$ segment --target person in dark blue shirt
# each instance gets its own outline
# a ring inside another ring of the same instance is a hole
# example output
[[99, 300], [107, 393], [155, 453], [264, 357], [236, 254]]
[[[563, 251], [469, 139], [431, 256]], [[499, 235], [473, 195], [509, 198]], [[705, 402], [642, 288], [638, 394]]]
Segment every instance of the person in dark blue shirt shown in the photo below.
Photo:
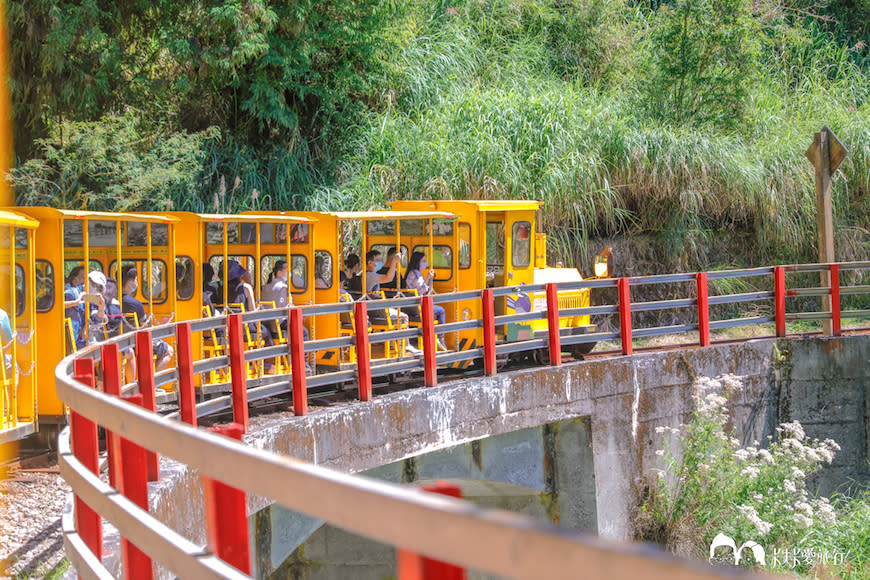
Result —
[[[143, 304], [135, 296], [138, 286], [138, 272], [136, 267], [131, 265], [126, 267], [122, 271], [122, 282], [123, 286], [122, 311], [124, 314], [131, 313], [135, 313], [138, 318], [139, 325], [144, 323], [146, 317]], [[152, 341], [153, 353], [156, 359], [155, 370], [158, 371], [162, 370], [170, 364], [174, 351], [170, 345], [164, 341], [157, 339]]]

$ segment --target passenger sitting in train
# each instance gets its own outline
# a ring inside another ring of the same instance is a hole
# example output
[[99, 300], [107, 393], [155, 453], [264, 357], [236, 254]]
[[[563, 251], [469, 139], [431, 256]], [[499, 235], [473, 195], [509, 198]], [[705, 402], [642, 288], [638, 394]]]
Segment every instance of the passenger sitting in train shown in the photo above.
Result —
[[[416, 290], [419, 296], [434, 294], [432, 283], [434, 276], [434, 270], [427, 270], [428, 265], [424, 252], [414, 252], [409, 260], [406, 278], [406, 287], [412, 290]], [[441, 306], [436, 304], [432, 306], [434, 315], [439, 324], [445, 324], [446, 320], [446, 314], [445, 309]], [[411, 318], [419, 320], [419, 315], [416, 307]]]
[[356, 253], [351, 253], [346, 257], [344, 262], [345, 268], [340, 274], [340, 283], [341, 287], [351, 294], [354, 299], [358, 298], [362, 295], [363, 284], [361, 274], [361, 262], [359, 257]]
[[[261, 300], [264, 302], [273, 302], [276, 308], [282, 309], [293, 305], [292, 298], [289, 293], [288, 281], [289, 271], [287, 262], [283, 260], [277, 260], [269, 277], [265, 286], [263, 286], [261, 293]], [[266, 323], [266, 327], [274, 340], [278, 335], [276, 322], [273, 320]], [[278, 318], [282, 333], [286, 337], [287, 329], [287, 319], [285, 315]], [[307, 328], [303, 326], [303, 334], [304, 340], [309, 340], [309, 333]]]
[[[397, 269], [395, 277], [391, 280], [379, 283], [381, 290], [384, 290], [385, 297], [390, 298], [395, 297], [398, 291], [402, 286], [402, 276], [398, 270], [398, 266], [401, 261], [401, 256], [395, 261]], [[394, 258], [397, 253], [396, 247], [392, 247], [388, 250], [384, 266], [378, 270], [378, 273], [382, 275], [388, 275], [390, 268], [389, 264], [393, 263]]]
[[84, 292], [83, 288], [85, 273], [83, 266], [76, 266], [70, 272], [66, 280], [64, 292], [64, 300], [65, 318], [70, 319], [72, 326], [72, 331], [74, 344], [69, 346], [75, 349], [81, 348], [85, 346], [85, 342], [82, 331], [86, 317], [83, 296]]
[[[138, 270], [134, 265], [129, 265], [122, 269], [122, 287], [123, 295], [121, 303], [123, 314], [135, 313], [139, 321], [141, 325], [146, 318], [143, 304], [134, 296], [138, 287]], [[169, 365], [173, 355], [173, 350], [171, 346], [162, 340], [156, 339], [152, 341], [152, 351], [156, 361], [155, 366], [155, 370], [159, 372]]]
[[[104, 327], [108, 320], [105, 313], [106, 302], [103, 294], [107, 281], [106, 276], [100, 271], [94, 270], [89, 273], [90, 289], [90, 295], [86, 295], [85, 297], [89, 304], [89, 323], [92, 330], [87, 337], [89, 343], [93, 344], [103, 339], [101, 329]], [[82, 336], [82, 341], [86, 338]]]
[[207, 262], [202, 264], [203, 280], [203, 305], [209, 307], [209, 311], [211, 315], [215, 315], [215, 308], [223, 305], [223, 288], [219, 281], [215, 281], [215, 269]]
[[[394, 254], [389, 263], [387, 274], [380, 274], [378, 271], [383, 265], [380, 259], [381, 253], [376, 250], [372, 250], [366, 253], [366, 264], [365, 281], [367, 294], [376, 293], [380, 292], [380, 283], [394, 280], [397, 276], [396, 270], [399, 259], [398, 255]], [[409, 319], [406, 314], [395, 308], [388, 308], [384, 310], [375, 309], [369, 311], [369, 315], [372, 321], [385, 320], [387, 315], [389, 315], [392, 323], [407, 327]], [[377, 294], [374, 298], [381, 298]]]
[[105, 312], [107, 320], [105, 328], [105, 335], [109, 338], [120, 335], [123, 322], [123, 314], [120, 301], [118, 299], [118, 290], [116, 281], [113, 279], [107, 279], [103, 293], [105, 304]]
[[[10, 319], [6, 310], [0, 307], [0, 340], [2, 340], [2, 346], [4, 347], [12, 341], [14, 336]], [[5, 355], [5, 362], [7, 369], [11, 369], [12, 365], [12, 355], [11, 352]]]
[[254, 293], [252, 281], [250, 273], [235, 260], [228, 261], [228, 273], [229, 281], [227, 285], [228, 291], [228, 299], [231, 304], [241, 304], [246, 312], [252, 312], [258, 310], [258, 305]]

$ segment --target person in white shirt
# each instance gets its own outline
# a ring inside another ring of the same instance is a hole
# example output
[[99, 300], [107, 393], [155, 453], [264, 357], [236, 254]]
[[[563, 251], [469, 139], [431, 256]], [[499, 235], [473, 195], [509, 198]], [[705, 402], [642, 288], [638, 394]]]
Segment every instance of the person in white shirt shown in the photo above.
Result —
[[261, 294], [261, 302], [274, 302], [275, 308], [285, 308], [292, 305], [292, 297], [290, 296], [288, 284], [288, 271], [287, 262], [283, 260], [277, 260], [266, 284], [262, 287]]

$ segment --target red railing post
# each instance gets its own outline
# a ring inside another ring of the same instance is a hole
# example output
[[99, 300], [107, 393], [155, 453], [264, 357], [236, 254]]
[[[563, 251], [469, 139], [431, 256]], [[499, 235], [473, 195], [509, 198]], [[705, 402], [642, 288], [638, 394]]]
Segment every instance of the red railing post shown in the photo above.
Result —
[[301, 308], [292, 306], [289, 310], [289, 325], [288, 329], [290, 349], [293, 406], [295, 416], [307, 415], [306, 358], [304, 348], [303, 314]]
[[[467, 576], [465, 569], [459, 566], [425, 557], [409, 550], [397, 549], [397, 562], [398, 580], [465, 580]], [[434, 484], [421, 486], [423, 490], [448, 496], [458, 498], [462, 497], [460, 488], [456, 486], [443, 481], [439, 481]]]
[[546, 286], [546, 297], [548, 326], [549, 346], [549, 357], [550, 365], [555, 366], [561, 365], [561, 347], [559, 322], [558, 287], [556, 283], [548, 283]]
[[[179, 400], [180, 417], [182, 421], [193, 426], [197, 426], [195, 385], [192, 345], [192, 332], [190, 322], [181, 322], [176, 325], [176, 341], [178, 372]], [[148, 359], [152, 358], [150, 345], [147, 349]]]
[[629, 278], [621, 278], [617, 280], [618, 298], [618, 305], [620, 321], [620, 326], [622, 346], [622, 351], [624, 355], [632, 355], [632, 338], [631, 315], [630, 291]]
[[707, 274], [702, 272], [696, 273], [698, 321], [699, 339], [700, 346], [709, 346], [710, 342], [710, 325], [708, 295], [708, 287]]
[[489, 376], [496, 374], [496, 350], [495, 317], [494, 296], [493, 289], [487, 288], [482, 291], [482, 311], [484, 354], [484, 370], [486, 375]]
[[356, 301], [354, 304], [355, 345], [358, 371], [358, 396], [361, 401], [370, 401], [372, 397], [372, 384], [370, 364], [370, 356], [368, 326], [367, 305], [365, 301]]
[[830, 289], [831, 305], [832, 327], [832, 336], [841, 336], [841, 304], [840, 293], [839, 268], [838, 264], [830, 264]]
[[247, 365], [245, 361], [245, 353], [243, 336], [244, 326], [241, 314], [233, 314], [229, 316], [228, 329], [229, 354], [231, 375], [233, 411], [234, 422], [240, 425], [246, 433], [249, 426], [249, 419], [247, 395]]
[[[245, 574], [251, 574], [251, 568], [246, 497], [245, 491], [204, 476], [203, 481], [203, 489], [208, 545], [209, 549], [223, 560]], [[214, 432], [240, 441], [245, 430], [241, 425], [233, 423], [228, 425], [211, 427]]]
[[[119, 347], [115, 342], [101, 346], [101, 362], [103, 378], [103, 391], [107, 394], [121, 397], [121, 372]], [[120, 484], [118, 480], [120, 476], [119, 452], [120, 453], [118, 437], [107, 429], [105, 433], [106, 439], [109, 480], [111, 486], [118, 490]]]
[[[97, 423], [71, 410], [71, 426], [73, 450], [75, 457], [89, 470], [99, 477], [99, 449]], [[103, 548], [102, 517], [76, 495], [75, 505], [76, 528], [85, 543], [98, 560], [102, 559]], [[95, 387], [94, 368], [94, 360], [90, 358], [83, 358], [74, 360], [74, 378], [78, 381], [91, 387]]]
[[776, 337], [784, 337], [786, 334], [786, 297], [785, 274], [785, 269], [781, 266], [774, 267], [774, 292], [775, 314], [775, 319]]
[[[144, 448], [133, 442], [121, 437], [120, 442], [120, 461], [122, 472], [120, 491], [128, 499], [147, 512], [149, 510], [147, 485], [148, 479], [148, 468], [146, 462], [146, 453]], [[153, 578], [153, 570], [151, 558], [132, 543], [126, 538], [122, 538], [122, 557], [127, 578], [133, 580]], [[143, 397], [140, 393], [124, 397], [125, 400], [135, 405], [144, 406]]]
[[424, 382], [426, 387], [433, 387], [437, 385], [437, 371], [436, 367], [437, 353], [433, 304], [433, 298], [430, 294], [421, 298], [422, 337], [424, 361]]
[[[156, 400], [154, 370], [152, 351], [152, 336], [150, 330], [139, 330], [135, 336], [135, 344], [137, 375], [137, 380], [143, 403], [142, 406], [153, 413], [156, 412]], [[149, 481], [156, 481], [159, 477], [159, 459], [157, 453], [146, 449], [146, 461]]]

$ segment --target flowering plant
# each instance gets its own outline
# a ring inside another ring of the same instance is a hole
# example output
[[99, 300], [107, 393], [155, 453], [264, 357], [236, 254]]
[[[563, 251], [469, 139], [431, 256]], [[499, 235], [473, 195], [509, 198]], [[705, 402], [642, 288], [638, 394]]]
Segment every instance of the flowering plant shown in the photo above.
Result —
[[665, 468], [657, 471], [657, 480], [641, 503], [637, 523], [638, 538], [660, 542], [677, 554], [707, 558], [711, 541], [718, 533], [771, 546], [797, 546], [815, 530], [823, 529], [836, 523], [836, 512], [827, 498], [811, 496], [807, 489], [806, 478], [825, 464], [830, 464], [840, 447], [831, 439], [820, 440], [808, 438], [799, 422], [783, 423], [761, 446], [758, 441], [744, 448], [727, 427], [728, 411], [726, 404], [730, 395], [743, 388], [739, 376], [725, 375], [715, 379], [699, 378], [694, 385], [695, 409], [689, 422], [676, 428], [660, 427], [655, 431], [662, 435], [662, 448], [655, 453], [663, 459]]

